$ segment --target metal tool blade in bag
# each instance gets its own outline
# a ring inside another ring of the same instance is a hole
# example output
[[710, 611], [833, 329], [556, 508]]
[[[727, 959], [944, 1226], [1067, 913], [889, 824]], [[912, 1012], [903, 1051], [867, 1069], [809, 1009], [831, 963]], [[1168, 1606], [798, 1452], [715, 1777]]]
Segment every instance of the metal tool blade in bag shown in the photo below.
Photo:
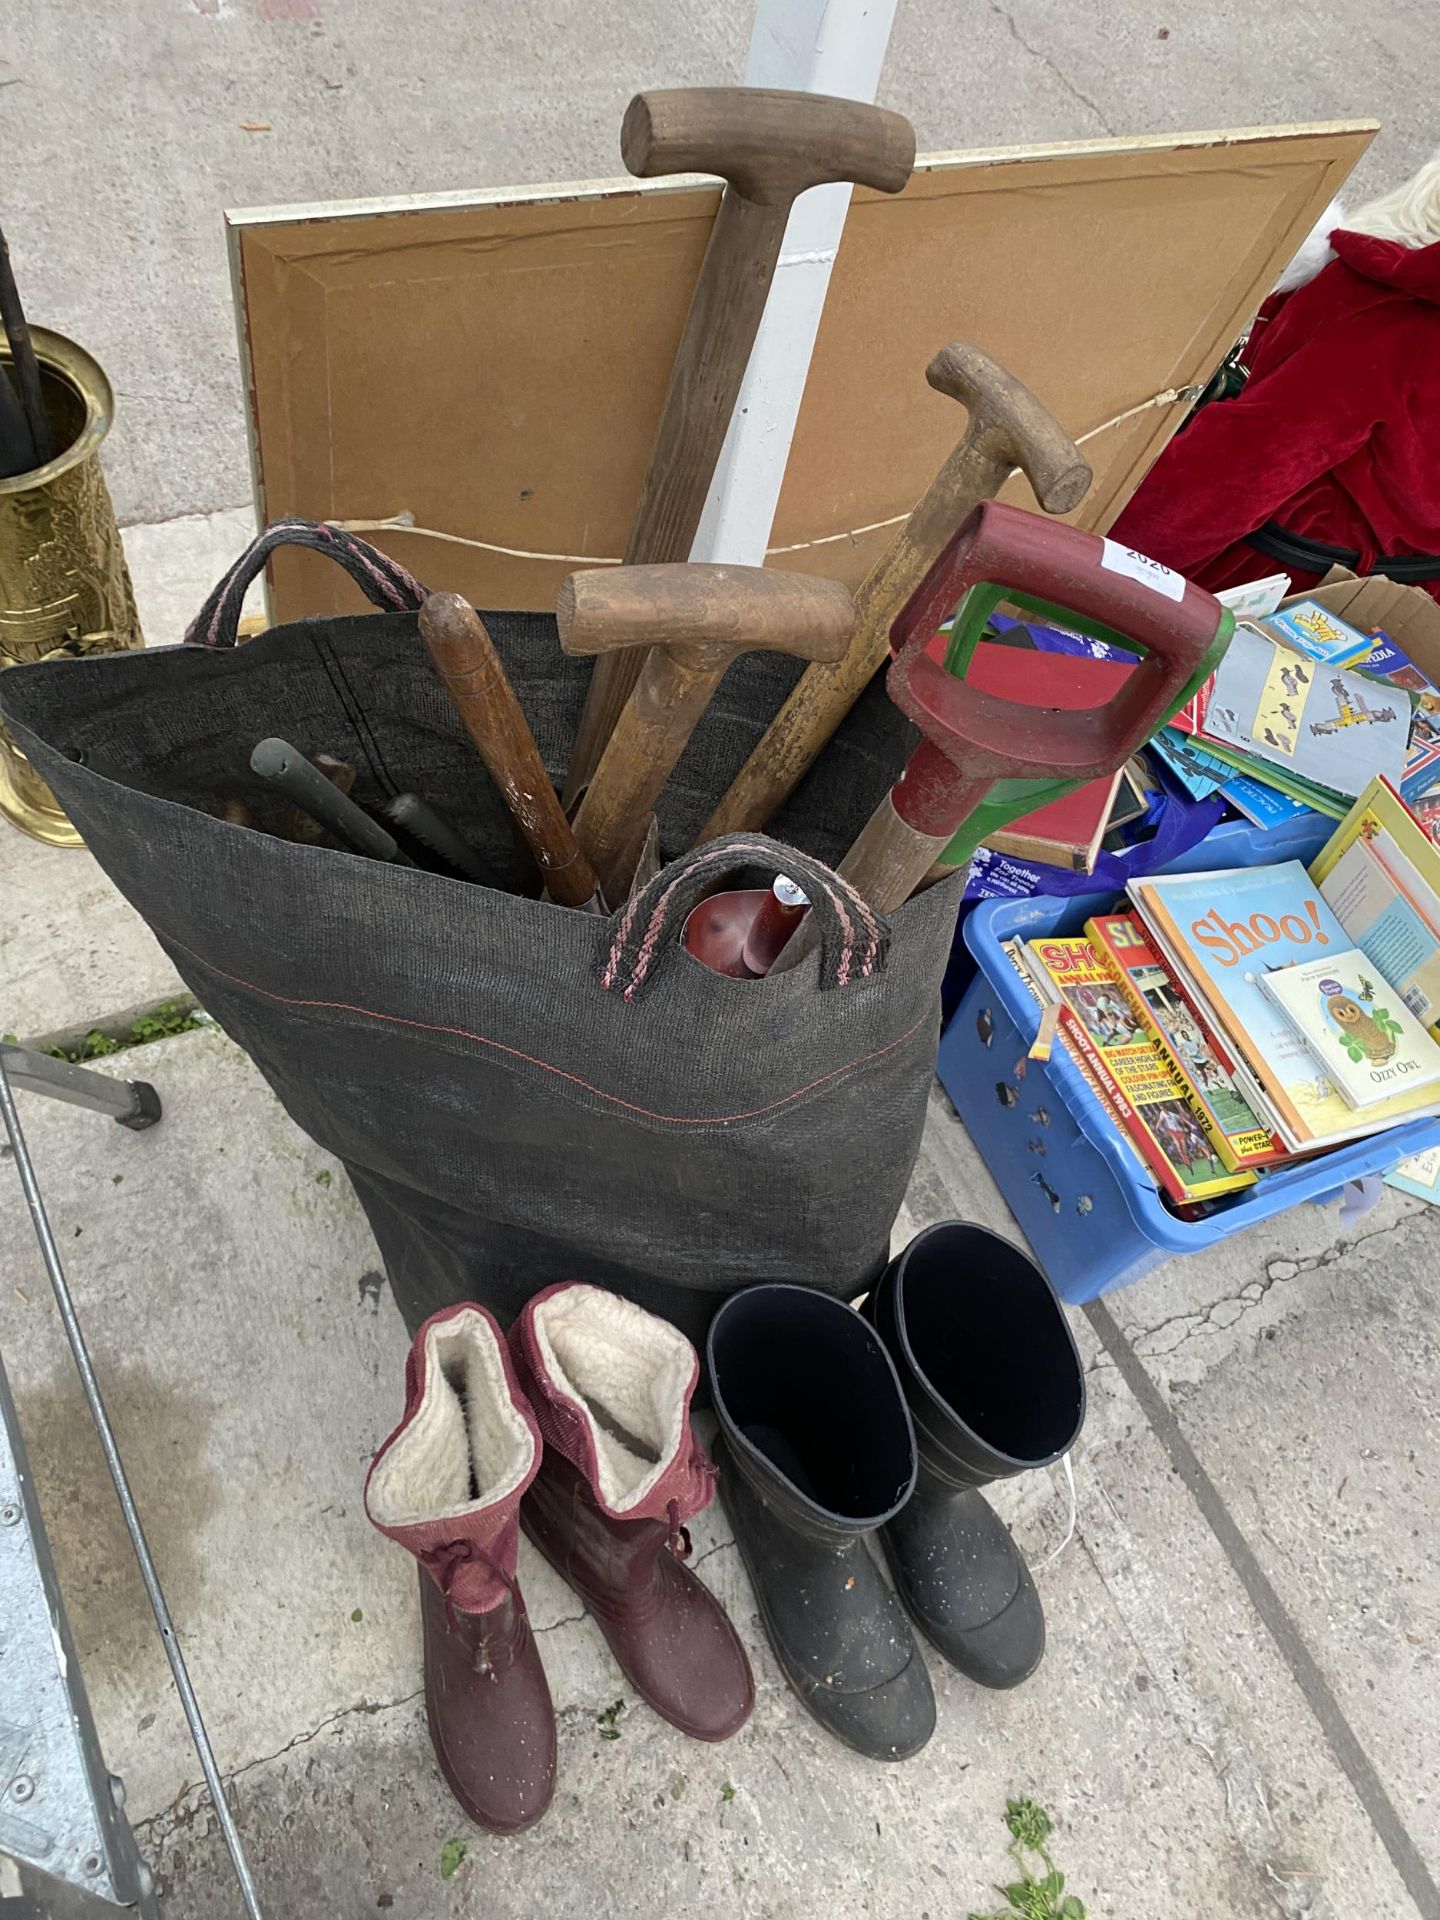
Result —
[[413, 791], [395, 795], [385, 804], [384, 813], [388, 822], [436, 857], [443, 868], [457, 877], [481, 884], [493, 884], [492, 878], [469, 843], [431, 804]]

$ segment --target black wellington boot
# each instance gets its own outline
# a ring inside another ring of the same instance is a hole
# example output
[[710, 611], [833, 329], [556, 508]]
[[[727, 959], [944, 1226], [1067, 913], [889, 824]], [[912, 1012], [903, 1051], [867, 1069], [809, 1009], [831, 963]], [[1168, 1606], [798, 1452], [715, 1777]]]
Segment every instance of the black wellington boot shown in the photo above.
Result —
[[915, 1622], [948, 1661], [969, 1678], [992, 1689], [1016, 1686], [1036, 1670], [1045, 1650], [1044, 1616], [1032, 1576], [1003, 1522], [977, 1489], [994, 1480], [1048, 1465], [1069, 1450], [1080, 1432], [1085, 1408], [1084, 1372], [1063, 1310], [1043, 1272], [1013, 1244], [979, 1226], [951, 1221], [924, 1230], [888, 1268], [862, 1308], [895, 1361], [915, 1426], [920, 1461], [915, 1492], [880, 1535], [898, 1590]]
[[936, 1711], [930, 1680], [909, 1623], [864, 1538], [898, 1513], [911, 1493], [915, 1474], [914, 1437], [894, 1365], [873, 1330], [852, 1309], [829, 1296], [789, 1284], [765, 1284], [732, 1297], [715, 1313], [706, 1351], [720, 1429], [715, 1450], [722, 1496], [754, 1590], [768, 1638], [788, 1682], [811, 1715], [846, 1745], [872, 1759], [900, 1760], [920, 1751], [933, 1731]]

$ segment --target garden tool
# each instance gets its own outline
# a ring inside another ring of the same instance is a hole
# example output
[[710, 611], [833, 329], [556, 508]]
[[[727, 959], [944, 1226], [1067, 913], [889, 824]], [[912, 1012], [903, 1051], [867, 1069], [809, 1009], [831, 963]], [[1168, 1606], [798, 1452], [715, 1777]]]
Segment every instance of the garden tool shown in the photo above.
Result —
[[905, 1613], [867, 1545], [867, 1537], [902, 1512], [916, 1479], [915, 1437], [896, 1369], [881, 1339], [857, 1312], [826, 1294], [792, 1284], [768, 1283], [730, 1296], [710, 1324], [707, 1355], [719, 1432], [716, 1449], [724, 1501], [772, 1648], [787, 1680], [806, 1709], [835, 1737], [870, 1759], [901, 1760], [921, 1750], [935, 1728], [935, 1702], [927, 1670]]
[[861, 1307], [896, 1365], [915, 1428], [919, 1465], [914, 1493], [879, 1534], [900, 1598], [923, 1633], [955, 1668], [983, 1686], [1005, 1689], [1023, 1682], [1039, 1665], [1045, 1646], [1044, 1615], [1035, 1583], [1007, 1528], [978, 1489], [995, 1480], [1046, 1467], [1066, 1454], [1077, 1440], [1086, 1411], [1083, 1370], [1064, 1311], [1044, 1274], [1019, 1248], [983, 1227], [952, 1220], [924, 1230], [888, 1268]]
[[545, 1447], [543, 1462], [520, 1507], [525, 1533], [591, 1612], [629, 1684], [665, 1719], [692, 1738], [719, 1742], [739, 1731], [753, 1707], [754, 1683], [743, 1645], [722, 1606], [684, 1563], [692, 1551], [686, 1523], [713, 1498], [715, 1470], [690, 1425], [690, 1402], [700, 1373], [697, 1352], [674, 1326], [617, 1295], [583, 1283], [564, 1283], [544, 1290], [526, 1305], [510, 1333], [515, 1370], [538, 1420]]
[[731, 977], [755, 979], [766, 975], [810, 906], [805, 892], [786, 876], [780, 874], [769, 888], [723, 891], [703, 900], [689, 913], [682, 931], [682, 942], [688, 952], [712, 969]]
[[437, 868], [478, 883], [487, 883], [490, 876], [470, 845], [448, 820], [418, 794], [407, 792], [393, 796], [385, 805], [384, 812], [389, 823], [432, 856]]
[[[621, 152], [629, 172], [643, 178], [698, 171], [721, 175], [726, 184], [680, 342], [625, 554], [627, 565], [687, 561], [760, 323], [794, 199], [807, 189], [828, 182], [860, 182], [888, 194], [902, 190], [914, 166], [915, 131], [901, 115], [863, 103], [814, 94], [764, 89], [668, 89], [639, 94], [631, 101], [622, 126]], [[593, 775], [643, 665], [643, 655], [614, 654], [597, 659], [567, 773], [563, 799], [571, 807]]]
[[275, 787], [293, 807], [308, 815], [331, 835], [353, 851], [388, 863], [409, 867], [415, 864], [399, 847], [394, 837], [294, 746], [274, 736], [258, 743], [251, 755], [251, 770]]
[[[1201, 588], [1110, 540], [992, 501], [976, 510], [937, 560], [894, 625], [887, 692], [924, 736], [895, 785], [875, 810], [838, 869], [874, 909], [887, 913], [905, 902], [943, 855], [944, 866], [964, 865], [988, 836], [1017, 817], [1121, 766], [1213, 672], [1234, 630], [1234, 616]], [[1108, 701], [1095, 709], [1067, 710], [1023, 705], [968, 685], [962, 676], [990, 614], [1002, 600], [1066, 628], [1101, 638], [1144, 656]], [[774, 964], [779, 971], [794, 966], [806, 951], [808, 930], [803, 926]], [[954, 626], [943, 666], [926, 650], [953, 610]]]
[[855, 592], [856, 630], [852, 645], [840, 663], [807, 668], [701, 831], [698, 843], [732, 832], [762, 828], [793, 791], [887, 656], [890, 625], [917, 589], [942, 548], [976, 506], [997, 494], [1014, 469], [1023, 472], [1045, 512], [1062, 515], [1078, 505], [1088, 488], [1092, 473], [1071, 439], [1027, 388], [974, 345], [955, 341], [938, 352], [925, 372], [931, 388], [964, 404], [970, 417], [965, 433], [889, 547]]
[[435, 670], [541, 870], [549, 897], [562, 906], [602, 911], [593, 864], [583, 855], [556, 795], [523, 712], [483, 622], [460, 594], [431, 594], [421, 607], [419, 629]]
[[427, 1716], [436, 1759], [455, 1797], [472, 1820], [496, 1834], [516, 1833], [534, 1824], [549, 1806], [556, 1772], [556, 1728], [550, 1693], [516, 1576], [520, 1503], [540, 1464], [542, 1438], [516, 1378], [498, 1322], [478, 1304], [461, 1303], [430, 1316], [415, 1335], [406, 1366], [405, 1415], [375, 1456], [364, 1489], [370, 1522], [414, 1556], [419, 1568]]
[[556, 610], [561, 647], [570, 655], [645, 655], [644, 666], [576, 814], [575, 833], [610, 899], [622, 897], [629, 874], [622, 871], [628, 850], [731, 662], [743, 652], [764, 648], [811, 660], [837, 660], [850, 640], [853, 608], [848, 590], [836, 582], [755, 568], [678, 564], [583, 571], [569, 576], [558, 591]]
[[[325, 838], [325, 829], [309, 814], [296, 807], [290, 807], [281, 816], [278, 829], [280, 837], [303, 844], [322, 844]], [[321, 752], [308, 755], [311, 764], [345, 795], [350, 795], [355, 784], [356, 772], [354, 766], [330, 754]]]

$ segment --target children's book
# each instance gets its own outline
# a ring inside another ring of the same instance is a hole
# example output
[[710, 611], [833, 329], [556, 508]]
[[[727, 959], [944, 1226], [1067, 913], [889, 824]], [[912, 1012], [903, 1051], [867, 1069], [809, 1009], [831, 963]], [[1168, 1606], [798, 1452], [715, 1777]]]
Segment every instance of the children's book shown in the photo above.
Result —
[[1262, 974], [1259, 985], [1294, 1026], [1331, 1082], [1354, 1109], [1368, 1110], [1403, 1090], [1433, 1089], [1440, 1080], [1440, 1049], [1359, 948]]
[[[1292, 586], [1291, 577], [1282, 573], [1217, 591], [1215, 598], [1234, 613], [1237, 620], [1255, 619], [1273, 612]], [[1212, 675], [1172, 718], [1170, 724], [1179, 731], [1188, 734], [1199, 731], [1213, 681]]]
[[1030, 941], [1027, 952], [1049, 976], [1073, 1018], [1063, 1025], [1079, 1063], [1088, 1066], [1106, 1098], [1172, 1200], [1181, 1205], [1212, 1198], [1252, 1184], [1255, 1175], [1227, 1167], [1204, 1131], [1184, 1074], [1163, 1059], [1131, 1008], [1106, 959], [1084, 937], [1053, 937]]
[[1368, 786], [1311, 865], [1311, 876], [1346, 930], [1352, 944], [1362, 949], [1379, 975], [1396, 989], [1411, 1014], [1440, 1039], [1440, 848], [1427, 836], [1387, 781], [1377, 779]]
[[1273, 1116], [1286, 1146], [1297, 1152], [1362, 1136], [1434, 1107], [1437, 1097], [1432, 1088], [1403, 1090], [1359, 1115], [1339, 1093], [1290, 1022], [1259, 984], [1266, 973], [1319, 958], [1333, 959], [1352, 950], [1355, 944], [1298, 860], [1261, 867], [1135, 879], [1129, 885], [1130, 896], [1173, 970], [1196, 989], [1202, 1009], [1267, 1096], [1265, 1118]]
[[1235, 774], [1221, 786], [1220, 791], [1228, 803], [1253, 824], [1268, 830], [1301, 818], [1317, 818], [1317, 809], [1248, 774]]
[[1293, 649], [1325, 664], [1342, 667], [1366, 660], [1372, 651], [1373, 636], [1350, 625], [1317, 600], [1305, 599], [1261, 618], [1256, 624]]
[[1404, 771], [1399, 786], [1400, 797], [1416, 816], [1423, 830], [1433, 839], [1440, 840], [1440, 690], [1382, 629], [1374, 634], [1374, 648], [1362, 667], [1366, 676], [1378, 678], [1414, 694], [1417, 702]]
[[1240, 773], [1260, 782], [1334, 820], [1342, 820], [1349, 807], [1351, 797], [1303, 778], [1283, 766], [1259, 759], [1240, 748], [1223, 745], [1206, 737], [1203, 744], [1211, 757], [1230, 774]]
[[1384, 1176], [1386, 1184], [1434, 1205], [1440, 1205], [1440, 1148], [1429, 1150], [1402, 1162]]
[[1137, 915], [1119, 914], [1096, 916], [1085, 927], [1090, 940], [1109, 961], [1131, 1009], [1176, 1079], [1188, 1086], [1195, 1113], [1222, 1162], [1233, 1171], [1261, 1168], [1288, 1157], [1284, 1148], [1243, 1097], [1179, 989], [1162, 955], [1152, 946]]
[[1233, 771], [1207, 753], [1191, 738], [1168, 726], [1159, 730], [1146, 745], [1189, 798], [1197, 801], [1205, 799], [1222, 787]]
[[1412, 695], [1403, 688], [1377, 684], [1359, 674], [1304, 658], [1255, 627], [1239, 627], [1216, 673], [1203, 724], [1203, 734], [1222, 748], [1237, 749], [1353, 799], [1378, 772], [1399, 780], [1404, 770], [1412, 717]]

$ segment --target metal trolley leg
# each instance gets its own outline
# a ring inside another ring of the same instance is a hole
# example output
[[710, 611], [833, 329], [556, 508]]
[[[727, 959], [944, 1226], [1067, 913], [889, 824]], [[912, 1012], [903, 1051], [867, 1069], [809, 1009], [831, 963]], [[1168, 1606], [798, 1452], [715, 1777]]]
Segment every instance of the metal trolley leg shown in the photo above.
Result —
[[[14, 1573], [17, 1594], [25, 1571], [21, 1547], [30, 1548], [32, 1603], [37, 1579], [40, 1598], [58, 1624], [48, 1663], [68, 1699], [60, 1722], [25, 1727], [8, 1725], [14, 1695], [7, 1686], [0, 1733], [0, 1849], [68, 1884], [85, 1887], [115, 1905], [128, 1906], [149, 1920], [156, 1914], [148, 1879], [103, 1763], [75, 1659], [7, 1387], [0, 1368], [0, 1412], [7, 1445], [0, 1457], [0, 1596], [8, 1597], [6, 1571]], [[248, 1920], [262, 1920], [258, 1897], [93, 1369], [16, 1110], [10, 1074], [17, 1055], [16, 1083], [111, 1114], [124, 1125], [146, 1127], [159, 1118], [159, 1101], [144, 1083], [129, 1084], [37, 1056], [6, 1043], [0, 1049], [0, 1107], [51, 1286], [231, 1862]], [[78, 1811], [88, 1803], [88, 1818], [71, 1819], [65, 1853], [41, 1819], [54, 1821], [62, 1806], [42, 1806], [38, 1779], [26, 1770], [27, 1756], [38, 1749], [45, 1756], [68, 1740], [76, 1788], [73, 1804]], [[2, 1612], [8, 1641], [11, 1614]]]

